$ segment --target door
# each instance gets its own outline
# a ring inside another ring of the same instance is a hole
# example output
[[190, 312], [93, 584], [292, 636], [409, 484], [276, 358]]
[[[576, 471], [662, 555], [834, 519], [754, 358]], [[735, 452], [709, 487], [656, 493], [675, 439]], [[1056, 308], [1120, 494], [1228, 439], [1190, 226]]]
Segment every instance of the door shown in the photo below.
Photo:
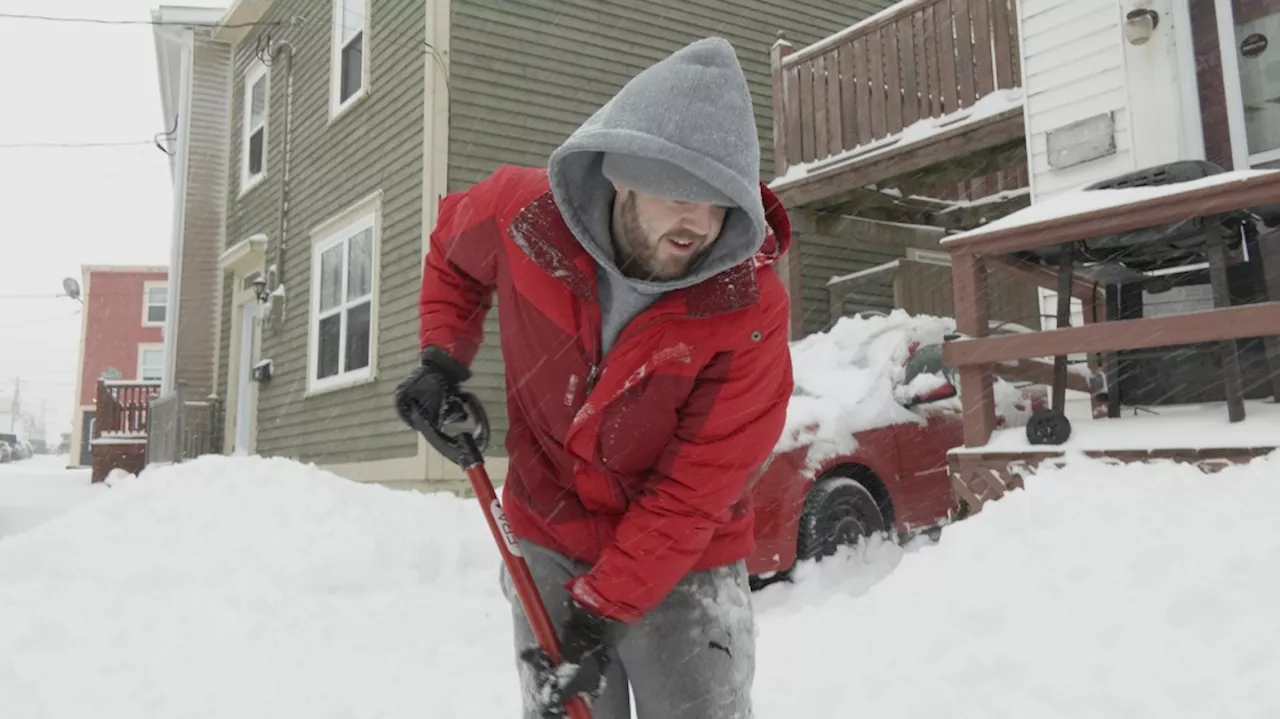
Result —
[[256, 332], [257, 312], [256, 302], [252, 300], [243, 303], [240, 312], [239, 353], [236, 391], [237, 395], [234, 442], [232, 453], [241, 455], [250, 453], [251, 428], [255, 408], [253, 404], [253, 351]]
[[81, 441], [79, 449], [79, 464], [82, 466], [88, 466], [92, 464], [91, 448], [90, 446], [94, 425], [94, 421], [96, 414], [96, 410], [87, 410], [82, 417], [82, 424]]
[[1280, 0], [1189, 0], [1197, 81], [1203, 124], [1206, 158], [1226, 168], [1239, 170], [1262, 167], [1280, 167], [1280, 4]]
[[915, 411], [925, 417], [927, 424], [905, 423], [894, 427], [899, 449], [902, 488], [908, 508], [899, 516], [918, 528], [931, 526], [946, 518], [949, 511], [955, 508], [948, 462], [948, 450], [963, 445], [963, 415], [951, 400], [918, 406]]

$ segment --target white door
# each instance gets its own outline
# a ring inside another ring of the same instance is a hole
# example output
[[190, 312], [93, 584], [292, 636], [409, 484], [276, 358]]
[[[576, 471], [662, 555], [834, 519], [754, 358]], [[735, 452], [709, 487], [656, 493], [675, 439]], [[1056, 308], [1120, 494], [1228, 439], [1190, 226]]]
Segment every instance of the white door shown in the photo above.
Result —
[[1238, 170], [1280, 162], [1280, 0], [1216, 0], [1219, 40], [1233, 151]]
[[240, 326], [237, 395], [233, 454], [248, 454], [250, 450], [250, 433], [254, 409], [252, 404], [253, 394], [252, 372], [253, 368], [253, 348], [257, 318], [256, 302], [251, 300], [241, 305]]

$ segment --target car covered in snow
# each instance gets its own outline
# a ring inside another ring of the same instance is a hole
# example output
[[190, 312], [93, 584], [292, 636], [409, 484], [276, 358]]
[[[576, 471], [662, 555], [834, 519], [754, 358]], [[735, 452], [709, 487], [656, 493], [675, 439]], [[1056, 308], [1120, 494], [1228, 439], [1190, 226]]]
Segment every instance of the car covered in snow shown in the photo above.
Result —
[[[887, 315], [867, 314], [841, 318], [831, 329], [791, 343], [796, 387], [788, 407], [788, 421], [775, 451], [751, 489], [756, 518], [756, 550], [747, 562], [755, 588], [789, 576], [797, 561], [829, 557], [842, 546], [852, 546], [880, 532], [899, 542], [924, 533], [936, 539], [942, 527], [959, 512], [948, 469], [947, 451], [963, 444], [963, 407], [954, 373], [942, 363], [941, 343], [955, 330], [954, 319], [910, 315], [901, 309]], [[1047, 388], [1042, 384], [1015, 384], [998, 377], [994, 387], [998, 426], [1024, 426], [1031, 415], [1047, 405]]]

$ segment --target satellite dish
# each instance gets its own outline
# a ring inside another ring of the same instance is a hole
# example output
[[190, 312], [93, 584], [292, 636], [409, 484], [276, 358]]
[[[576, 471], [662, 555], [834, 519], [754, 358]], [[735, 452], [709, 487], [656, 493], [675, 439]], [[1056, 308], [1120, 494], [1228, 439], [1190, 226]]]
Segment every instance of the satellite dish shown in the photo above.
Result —
[[80, 300], [80, 287], [78, 281], [71, 277], [66, 277], [62, 282], [62, 284], [65, 294], [72, 299]]

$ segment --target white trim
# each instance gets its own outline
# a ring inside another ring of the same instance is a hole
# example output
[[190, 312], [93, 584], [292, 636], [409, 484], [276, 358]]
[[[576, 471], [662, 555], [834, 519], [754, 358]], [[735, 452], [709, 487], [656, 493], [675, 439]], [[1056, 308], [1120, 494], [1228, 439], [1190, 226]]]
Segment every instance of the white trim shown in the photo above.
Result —
[[[257, 300], [251, 291], [240, 289], [247, 273], [237, 272], [232, 274], [235, 285], [232, 293], [231, 310], [231, 327], [228, 345], [228, 368], [226, 394], [223, 406], [224, 421], [223, 454], [230, 454], [234, 451], [236, 438], [239, 431], [239, 390], [240, 374], [243, 369], [241, 363], [244, 312], [246, 305], [257, 306]], [[256, 453], [259, 384], [250, 380], [248, 403], [248, 454]], [[259, 320], [253, 330], [250, 365], [254, 364], [262, 346], [261, 325]]]
[[1223, 83], [1233, 166], [1235, 170], [1249, 169], [1249, 159], [1242, 93], [1236, 49], [1234, 16], [1231, 6], [1230, 0], [1215, 0], [1215, 16], [1217, 27]]
[[930, 250], [915, 248], [907, 248], [906, 255], [906, 259], [914, 261], [933, 265], [944, 266], [951, 266], [951, 258], [949, 253], [944, 251]]
[[[438, 207], [448, 189], [449, 135], [449, 88], [447, 80], [450, 63], [450, 24], [451, 0], [429, 0], [426, 10], [424, 36], [435, 52], [427, 51], [423, 53], [424, 71], [423, 184], [423, 199], [420, 268], [428, 252], [430, 233], [436, 228]], [[454, 465], [429, 446], [425, 438], [418, 434], [418, 457], [424, 466], [421, 471], [424, 476], [440, 476]]]
[[[270, 76], [267, 66], [259, 59], [255, 58], [245, 71], [242, 86], [242, 107], [240, 149], [240, 183], [239, 196], [242, 196], [262, 183], [268, 172], [270, 100]], [[262, 155], [260, 172], [252, 177], [249, 173], [249, 162], [250, 120], [252, 109], [252, 91], [254, 86], [261, 79], [264, 84], [264, 102], [262, 124]]]
[[237, 243], [223, 252], [219, 257], [219, 265], [222, 270], [227, 271], [239, 269], [243, 265], [248, 265], [247, 261], [256, 259], [260, 262], [264, 260], [269, 237], [263, 233], [257, 233]]
[[1263, 164], [1278, 161], [1280, 161], [1280, 147], [1260, 153], [1250, 155], [1249, 158], [1250, 167], [1256, 167]]
[[369, 95], [371, 58], [370, 47], [372, 0], [364, 0], [363, 24], [361, 28], [361, 86], [356, 92], [344, 101], [340, 99], [342, 71], [341, 51], [342, 43], [342, 21], [344, 0], [331, 0], [331, 42], [329, 62], [330, 69], [329, 108], [329, 122], [334, 121], [348, 109]]
[[1203, 117], [1199, 94], [1199, 86], [1189, 0], [1173, 0], [1172, 5], [1173, 42], [1177, 72], [1180, 107], [1181, 142], [1180, 155], [1185, 159], [1205, 160], [1206, 154], [1203, 130]]
[[180, 320], [180, 300], [185, 231], [187, 183], [190, 159], [191, 96], [193, 89], [195, 33], [189, 29], [183, 29], [179, 68], [178, 103], [175, 109], [177, 121], [173, 166], [173, 197], [172, 230], [168, 278], [169, 282], [163, 337], [165, 358], [160, 395], [164, 397], [172, 394], [177, 362], [177, 338]]
[[[311, 249], [310, 304], [308, 336], [306, 395], [313, 395], [370, 382], [375, 379], [379, 347], [378, 326], [380, 284], [382, 191], [378, 190], [355, 203], [311, 231], [312, 245]], [[324, 311], [321, 318], [321, 260], [323, 253], [336, 247], [345, 247], [350, 237], [365, 230], [371, 230], [370, 265], [370, 291], [353, 302], [347, 298], [348, 252], [342, 251], [341, 290], [339, 304]], [[347, 324], [344, 312], [354, 306], [358, 306], [367, 301], [370, 307], [369, 360], [365, 367], [348, 371], [341, 370], [345, 364]], [[336, 314], [340, 316], [339, 373], [317, 380], [318, 362], [319, 321]]]
[[[137, 348], [136, 372], [135, 376], [138, 381], [149, 382], [153, 382], [160, 381], [163, 385], [165, 374], [165, 345], [161, 343], [138, 343]], [[144, 361], [145, 353], [149, 351], [157, 351], [161, 353], [160, 369], [161, 377], [157, 378], [149, 378], [145, 376], [144, 369], [147, 365]]]
[[[145, 280], [143, 284], [143, 295], [141, 325], [145, 327], [165, 327], [170, 313], [169, 297], [170, 293], [168, 280]], [[150, 310], [154, 305], [151, 301], [151, 289], [163, 288], [166, 292], [164, 303], [165, 319], [158, 322], [149, 321]]]

